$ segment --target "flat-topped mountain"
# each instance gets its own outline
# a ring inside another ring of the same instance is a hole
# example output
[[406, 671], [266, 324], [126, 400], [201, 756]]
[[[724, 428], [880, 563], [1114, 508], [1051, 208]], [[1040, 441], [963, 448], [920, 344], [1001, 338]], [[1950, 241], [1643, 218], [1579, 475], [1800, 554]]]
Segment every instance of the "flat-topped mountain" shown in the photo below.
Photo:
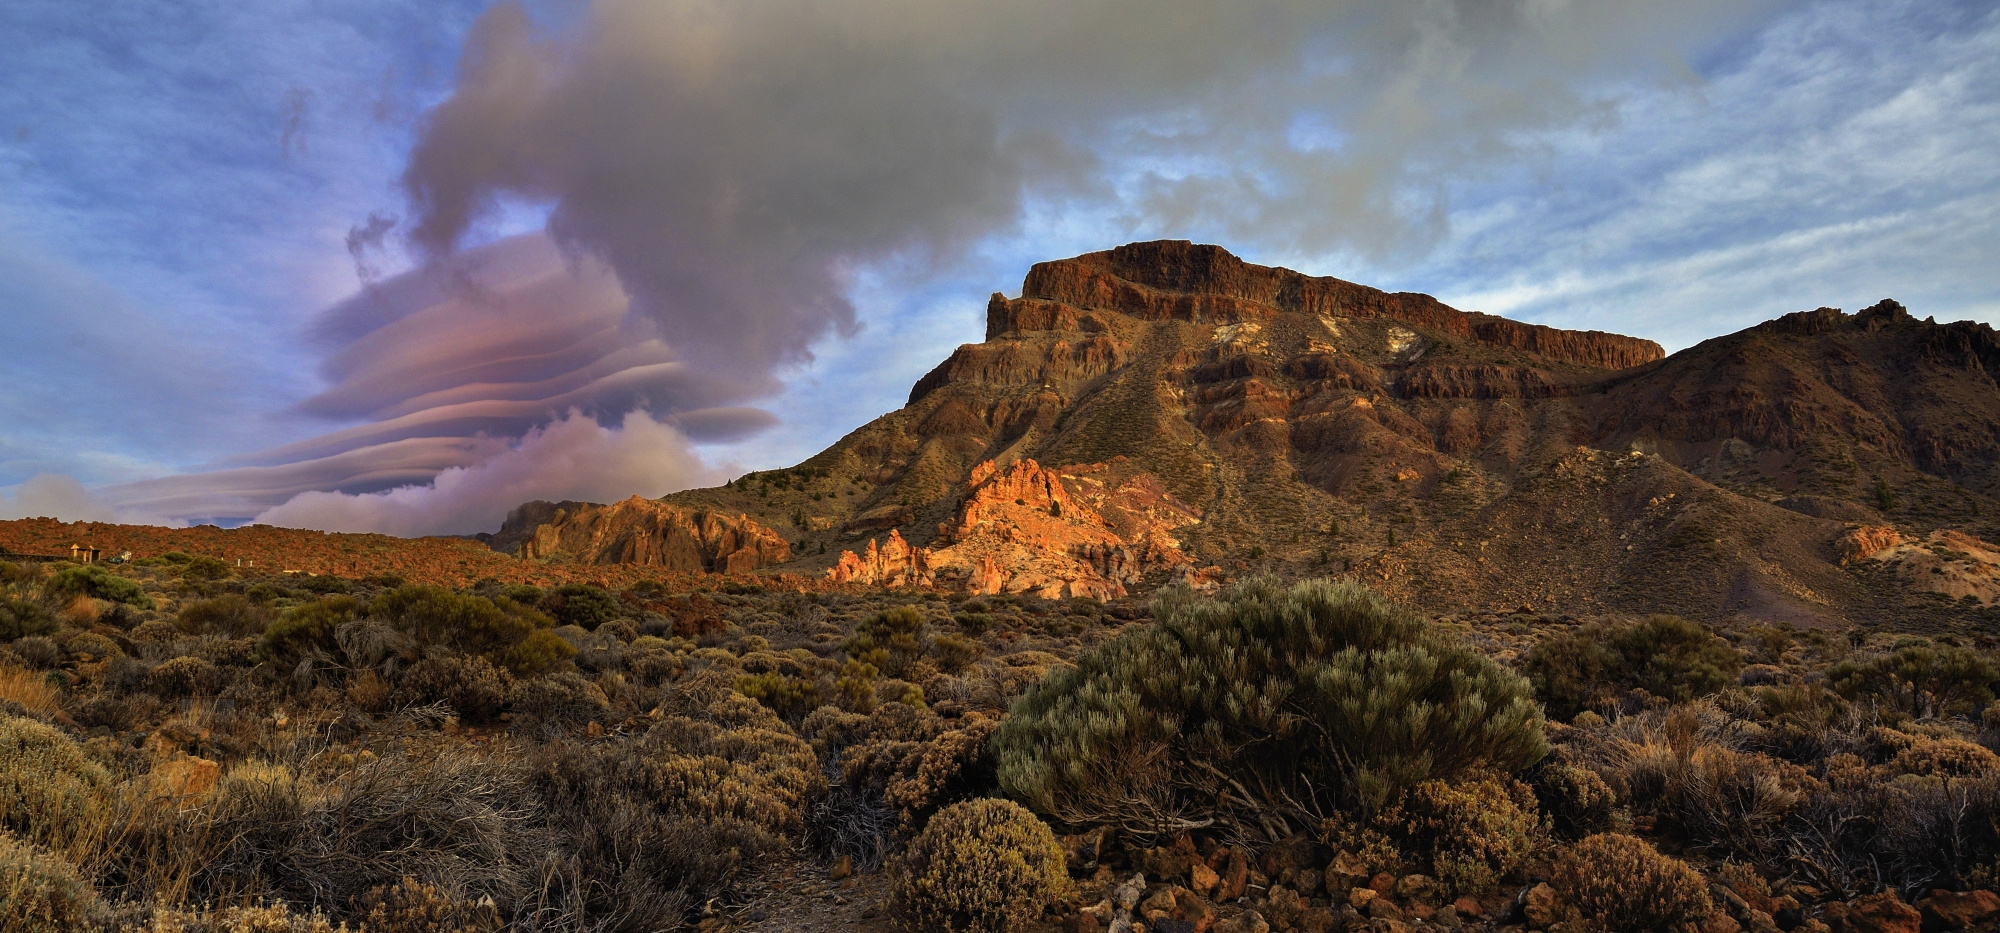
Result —
[[799, 465], [665, 498], [679, 513], [737, 516], [791, 544], [782, 558], [768, 546], [759, 562], [847, 581], [1055, 595], [1119, 595], [1180, 578], [1200, 583], [1264, 570], [1286, 575], [1351, 574], [1398, 598], [1436, 611], [1673, 612], [1706, 618], [1740, 615], [1805, 623], [1976, 613], [1998, 594], [1987, 549], [2000, 459], [2000, 338], [1986, 325], [1919, 321], [1891, 301], [1850, 316], [1829, 308], [1795, 314], [1664, 357], [1657, 343], [1613, 334], [1562, 330], [1454, 309], [1434, 299], [1246, 263], [1218, 247], [1165, 240], [1035, 265], [1018, 298], [992, 297], [985, 342], [964, 345], [915, 384], [908, 402]]

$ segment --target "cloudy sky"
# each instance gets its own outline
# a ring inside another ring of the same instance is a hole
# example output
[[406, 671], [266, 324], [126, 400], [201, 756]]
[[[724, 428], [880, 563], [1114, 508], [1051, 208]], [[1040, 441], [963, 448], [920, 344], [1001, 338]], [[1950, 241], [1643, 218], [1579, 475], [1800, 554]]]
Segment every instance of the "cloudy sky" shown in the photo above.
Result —
[[1250, 260], [1438, 296], [1463, 309], [1652, 337], [1673, 350], [1792, 310], [1900, 299], [1920, 316], [2000, 322], [2000, 12], [1991, 3], [1437, 0], [1409, 3], [1147, 0], [845, 0], [599, 0], [589, 3], [363, 0], [96, 4], [10, 0], [0, 14], [0, 517], [276, 524], [410, 534], [488, 531], [520, 500], [655, 495], [801, 459], [905, 399], [909, 385], [959, 343], [981, 339], [986, 294], [1015, 291], [1030, 263], [1154, 237], [1218, 242]]

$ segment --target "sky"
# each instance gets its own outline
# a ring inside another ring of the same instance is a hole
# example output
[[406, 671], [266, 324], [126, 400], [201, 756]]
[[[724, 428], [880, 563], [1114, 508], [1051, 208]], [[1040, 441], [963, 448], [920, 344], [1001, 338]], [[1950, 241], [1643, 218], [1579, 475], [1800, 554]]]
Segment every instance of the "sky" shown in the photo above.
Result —
[[798, 462], [906, 399], [909, 386], [960, 343], [981, 340], [987, 295], [1016, 293], [1030, 264], [1159, 237], [1218, 243], [1248, 260], [1438, 297], [1461, 309], [1653, 338], [1672, 351], [1795, 310], [1899, 299], [1917, 315], [2000, 323], [2000, 9], [1986, 2], [1429, 0], [1404, 4], [1291, 0], [1009, 0], [1005, 2], [739, 0], [152, 2], [100, 5], [12, 0], [0, 7], [0, 518], [279, 525], [408, 535], [489, 532], [522, 500], [647, 497]]

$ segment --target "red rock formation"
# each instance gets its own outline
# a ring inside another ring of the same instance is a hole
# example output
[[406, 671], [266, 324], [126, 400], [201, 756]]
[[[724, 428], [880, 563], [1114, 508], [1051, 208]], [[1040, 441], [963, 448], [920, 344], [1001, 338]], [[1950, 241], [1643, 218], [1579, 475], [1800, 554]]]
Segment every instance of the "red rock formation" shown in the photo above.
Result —
[[934, 581], [930, 566], [928, 549], [910, 547], [897, 531], [891, 529], [885, 546], [879, 547], [874, 539], [869, 539], [864, 556], [846, 550], [836, 565], [828, 571], [828, 578], [837, 583], [857, 583], [884, 586], [931, 586]]
[[1061, 471], [1044, 468], [1033, 460], [1021, 460], [1000, 471], [991, 460], [974, 467], [957, 523], [943, 526], [936, 546], [912, 548], [893, 530], [884, 546], [871, 539], [862, 555], [847, 550], [827, 576], [834, 582], [902, 586], [942, 586], [979, 593], [1030, 592], [1049, 597], [1082, 596], [1105, 598], [1121, 596], [1149, 573], [1186, 567], [1190, 563], [1172, 537], [1172, 530], [1200, 520], [1198, 513], [1173, 499], [1156, 478], [1142, 473], [1108, 489], [1109, 466], [1097, 463]]
[[520, 556], [526, 559], [564, 554], [583, 564], [634, 564], [684, 572], [746, 573], [789, 559], [790, 545], [775, 533], [742, 515], [732, 517], [711, 511], [688, 511], [657, 501], [634, 496], [619, 503], [576, 511], [558, 510], [550, 521], [540, 524], [521, 542]]
[[1907, 539], [1893, 528], [1865, 525], [1853, 529], [1841, 537], [1835, 545], [1843, 564], [1876, 556], [1892, 547], [1905, 543]]

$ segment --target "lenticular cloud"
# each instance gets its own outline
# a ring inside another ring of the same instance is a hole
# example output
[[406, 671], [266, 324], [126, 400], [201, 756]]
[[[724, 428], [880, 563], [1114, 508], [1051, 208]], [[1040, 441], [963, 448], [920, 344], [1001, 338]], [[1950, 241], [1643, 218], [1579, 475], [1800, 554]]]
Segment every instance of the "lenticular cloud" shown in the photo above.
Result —
[[256, 516], [257, 523], [343, 532], [376, 532], [408, 536], [493, 530], [512, 507], [533, 498], [612, 501], [634, 495], [657, 496], [681, 488], [720, 482], [725, 474], [702, 463], [681, 431], [642, 412], [628, 413], [616, 427], [605, 427], [583, 414], [572, 412], [544, 427], [532, 429], [515, 445], [474, 465], [448, 468], [428, 483], [359, 494], [317, 491], [305, 492]]

